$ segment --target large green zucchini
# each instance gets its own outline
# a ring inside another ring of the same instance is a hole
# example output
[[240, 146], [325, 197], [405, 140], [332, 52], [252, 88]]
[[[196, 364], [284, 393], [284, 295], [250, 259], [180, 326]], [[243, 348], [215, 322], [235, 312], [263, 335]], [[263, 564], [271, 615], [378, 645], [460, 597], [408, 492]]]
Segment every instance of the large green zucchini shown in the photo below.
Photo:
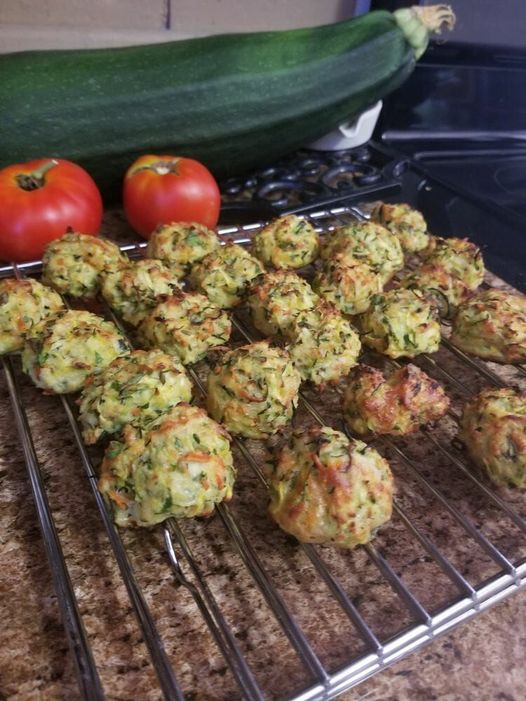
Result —
[[0, 166], [43, 156], [68, 158], [86, 167], [106, 193], [119, 187], [127, 166], [142, 153], [164, 153], [194, 157], [206, 164], [218, 178], [231, 175], [270, 161], [317, 138], [386, 95], [408, 77], [419, 54], [427, 47], [428, 32], [451, 20], [452, 12], [444, 6], [389, 12], [379, 11], [332, 25], [287, 31], [224, 35], [152, 45], [111, 49], [20, 52], [0, 56]]

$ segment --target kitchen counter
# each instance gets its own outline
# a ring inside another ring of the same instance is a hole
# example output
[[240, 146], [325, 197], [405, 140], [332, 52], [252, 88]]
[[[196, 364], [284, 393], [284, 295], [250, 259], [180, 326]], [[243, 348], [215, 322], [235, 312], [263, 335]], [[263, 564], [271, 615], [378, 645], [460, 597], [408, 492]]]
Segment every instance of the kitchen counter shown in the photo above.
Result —
[[341, 697], [346, 700], [388, 701], [519, 701], [526, 698], [526, 670], [524, 665], [526, 645], [526, 597], [524, 593], [519, 593], [468, 623], [460, 625], [457, 629], [418, 652], [410, 656]]
[[[0, 632], [0, 697], [6, 701], [53, 701], [66, 698], [71, 701], [79, 698], [72, 667], [60, 621], [55, 597], [37, 523], [22, 456], [10, 423], [5, 387], [2, 382], [0, 393], [1, 419], [0, 488], [0, 609], [2, 613]], [[346, 700], [391, 701], [458, 701], [472, 699], [479, 701], [520, 701], [526, 697], [526, 670], [523, 662], [526, 645], [526, 595], [521, 592], [346, 693], [341, 698]], [[104, 657], [103, 674], [109, 690], [108, 700], [145, 701], [161, 699], [153, 690], [155, 681], [122, 589], [110, 560], [101, 562], [99, 551], [106, 548], [95, 514], [84, 511], [81, 530], [88, 533], [93, 529], [97, 535], [83, 539], [93, 560], [86, 572], [86, 558], [81, 560], [71, 547], [67, 552], [81, 606], [100, 663]], [[66, 523], [80, 505], [74, 497], [57, 521], [62, 537], [72, 527]], [[60, 438], [53, 447], [46, 447], [67, 462], [74, 457]], [[57, 489], [75, 488], [68, 479], [64, 484], [53, 484], [52, 501], [57, 502]], [[47, 419], [49, 428], [60, 430], [61, 416]], [[104, 592], [96, 597], [89, 596], [88, 589], [95, 582]], [[211, 693], [188, 697], [198, 700], [218, 698]], [[82, 482], [79, 496], [90, 502], [86, 486]], [[122, 608], [129, 618], [127, 623], [118, 622], [118, 614]], [[45, 467], [54, 456], [48, 452], [42, 461]], [[163, 594], [160, 583], [153, 595]], [[102, 642], [108, 636], [109, 647]]]
[[[110, 701], [159, 701], [155, 676], [111, 552], [59, 400], [39, 392], [17, 372], [49, 499], [104, 688]], [[0, 377], [0, 584], [0, 698], [12, 701], [76, 700], [78, 693], [36, 518], [23, 457], [13, 422], [4, 376]], [[345, 694], [340, 698], [398, 701], [475, 699], [479, 701], [517, 701], [526, 698], [524, 655], [526, 639], [526, 596], [520, 593]], [[304, 672], [226, 536], [219, 518], [184, 522], [183, 529], [211, 589], [231, 625], [241, 649], [269, 697], [288, 694], [306, 683]], [[250, 538], [293, 613], [310, 639], [315, 640], [315, 651], [331, 670], [363, 651], [361, 642], [295, 543], [272, 524], [266, 515], [266, 493], [238, 455], [239, 474], [231, 510]], [[238, 697], [230, 672], [201, 619], [189, 593], [173, 581], [165, 556], [160, 530], [123, 531], [124, 544], [189, 701], [231, 701]], [[362, 548], [346, 554], [324, 547], [321, 554], [337, 577], [345, 577], [356, 606], [375, 631], [387, 637], [411, 622], [393, 592], [381, 579]], [[493, 574], [492, 563], [424, 496], [394, 460], [399, 503], [410, 510], [418, 526], [431, 530], [434, 540], [472, 582]], [[435, 610], [455, 596], [452, 586], [412, 538], [397, 518], [375, 540], [406, 584], [429, 610]], [[470, 483], [433, 455], [433, 447], [417, 445], [411, 447], [424, 467], [432, 463], [442, 486], [503, 551], [525, 553], [524, 537], [505, 527], [505, 521], [469, 490]], [[339, 414], [336, 394], [328, 392], [323, 403], [328, 424]], [[505, 499], [520, 509], [525, 495], [507, 490]], [[262, 464], [269, 456], [265, 446], [249, 444]], [[108, 216], [106, 226], [114, 233], [120, 215]], [[101, 457], [97, 448], [91, 454], [96, 465]]]

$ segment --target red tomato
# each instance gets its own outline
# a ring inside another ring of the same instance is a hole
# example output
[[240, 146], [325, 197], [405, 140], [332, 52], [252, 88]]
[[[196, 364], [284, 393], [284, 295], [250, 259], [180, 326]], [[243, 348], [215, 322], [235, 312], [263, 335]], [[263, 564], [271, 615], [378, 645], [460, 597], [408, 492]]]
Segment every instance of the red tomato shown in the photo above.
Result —
[[79, 166], [69, 161], [60, 159], [38, 159], [27, 163], [8, 166], [0, 171], [0, 259], [12, 261], [25, 261], [41, 258], [47, 242], [62, 236], [70, 228], [83, 233], [97, 234], [100, 228], [103, 210], [101, 194], [89, 174]]
[[144, 237], [148, 238], [158, 225], [174, 222], [193, 222], [202, 224], [213, 229], [218, 222], [221, 201], [219, 188], [214, 178], [205, 166], [193, 159], [170, 156], [145, 155], [136, 160], [127, 171], [124, 179], [123, 200], [125, 214], [132, 227]]

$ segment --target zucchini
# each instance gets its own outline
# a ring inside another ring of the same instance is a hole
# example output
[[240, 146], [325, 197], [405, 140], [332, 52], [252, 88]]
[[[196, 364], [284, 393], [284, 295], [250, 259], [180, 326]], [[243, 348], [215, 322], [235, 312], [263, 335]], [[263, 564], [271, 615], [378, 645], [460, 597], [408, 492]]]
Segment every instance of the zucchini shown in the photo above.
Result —
[[106, 49], [34, 51], [0, 55], [0, 121], [2, 133], [1, 166], [40, 157], [63, 157], [79, 163], [90, 172], [105, 194], [119, 192], [124, 172], [134, 159], [147, 152], [193, 157], [207, 165], [218, 178], [236, 174], [271, 161], [323, 135], [342, 122], [362, 111], [400, 85], [413, 69], [415, 61], [425, 49], [430, 31], [437, 31], [443, 22], [451, 26], [455, 17], [448, 6], [440, 5], [399, 10], [394, 13], [376, 11], [353, 19], [320, 27], [282, 31], [223, 35], [151, 45]]

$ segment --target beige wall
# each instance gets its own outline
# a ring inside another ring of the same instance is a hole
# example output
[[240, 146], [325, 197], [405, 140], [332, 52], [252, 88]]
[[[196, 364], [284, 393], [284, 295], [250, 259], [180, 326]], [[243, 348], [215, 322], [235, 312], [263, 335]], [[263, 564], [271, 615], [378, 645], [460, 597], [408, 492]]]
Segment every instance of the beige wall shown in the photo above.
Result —
[[114, 46], [233, 31], [249, 31], [306, 26], [332, 22], [353, 14], [354, 0], [109, 0], [0, 0], [0, 52], [28, 49], [67, 47]]

